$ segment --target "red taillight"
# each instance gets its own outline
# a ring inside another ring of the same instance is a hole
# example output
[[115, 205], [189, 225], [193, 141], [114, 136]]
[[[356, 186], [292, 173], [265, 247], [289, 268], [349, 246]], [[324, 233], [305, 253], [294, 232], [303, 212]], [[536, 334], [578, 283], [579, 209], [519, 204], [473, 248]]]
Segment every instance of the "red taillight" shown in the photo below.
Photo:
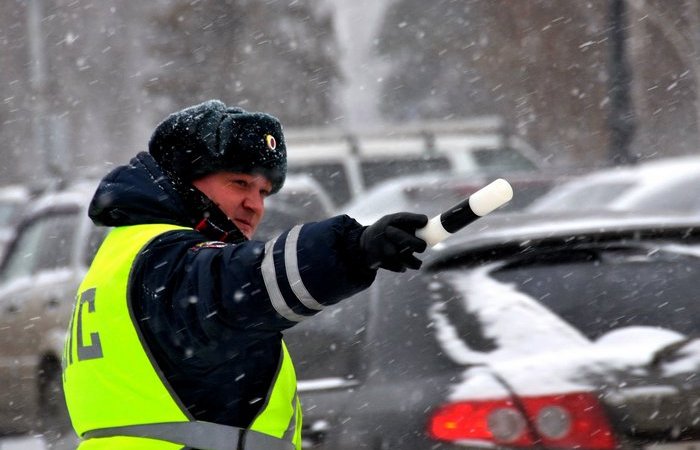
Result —
[[589, 393], [573, 393], [553, 396], [525, 397], [520, 399], [517, 405], [512, 400], [495, 400], [460, 402], [442, 406], [432, 417], [429, 424], [429, 433], [434, 439], [450, 441], [475, 440], [516, 447], [527, 447], [536, 443], [544, 447], [557, 448], [582, 448], [602, 450], [610, 450], [616, 448], [616, 441], [602, 407], [594, 396]]
[[[523, 399], [523, 405], [537, 430], [544, 445], [550, 447], [565, 448], [580, 447], [605, 450], [616, 448], [616, 441], [605, 413], [603, 409], [595, 396], [589, 393], [571, 393], [562, 395], [537, 397]], [[557, 425], [558, 421], [562, 425]]]
[[486, 441], [521, 446], [527, 446], [533, 443], [526, 421], [522, 414], [510, 400], [488, 400], [453, 403], [443, 406], [432, 416], [429, 427], [430, 435], [436, 439], [449, 441], [472, 440]]

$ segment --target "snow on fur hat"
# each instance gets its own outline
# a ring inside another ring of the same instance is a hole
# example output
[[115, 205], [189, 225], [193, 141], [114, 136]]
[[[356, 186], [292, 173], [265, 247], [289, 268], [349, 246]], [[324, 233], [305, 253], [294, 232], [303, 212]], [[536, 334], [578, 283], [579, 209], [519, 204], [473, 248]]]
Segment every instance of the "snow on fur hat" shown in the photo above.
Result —
[[155, 128], [149, 142], [149, 151], [168, 176], [179, 182], [187, 183], [212, 173], [223, 171], [228, 171], [263, 175], [272, 183], [272, 193], [279, 191], [285, 180], [287, 167], [285, 143], [281, 125], [277, 118], [261, 112], [249, 112], [239, 107], [228, 107], [220, 100], [210, 100], [174, 113], [169, 116]]

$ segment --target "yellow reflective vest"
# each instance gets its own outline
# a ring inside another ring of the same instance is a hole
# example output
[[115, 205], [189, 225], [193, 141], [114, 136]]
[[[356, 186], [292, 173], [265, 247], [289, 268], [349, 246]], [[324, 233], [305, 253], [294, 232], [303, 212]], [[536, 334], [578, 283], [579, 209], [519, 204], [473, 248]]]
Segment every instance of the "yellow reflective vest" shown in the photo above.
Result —
[[172, 450], [187, 447], [212, 450], [232, 449], [240, 439], [247, 450], [301, 449], [301, 409], [296, 391], [296, 377], [291, 359], [283, 342], [279, 368], [271, 386], [265, 404], [251, 425], [246, 429], [195, 420], [180, 401], [157, 366], [143, 340], [128, 299], [130, 274], [136, 257], [149, 242], [162, 233], [185, 228], [166, 224], [150, 224], [114, 228], [105, 239], [79, 289], [65, 347], [63, 381], [66, 401], [74, 429], [83, 440], [78, 450], [125, 449]]

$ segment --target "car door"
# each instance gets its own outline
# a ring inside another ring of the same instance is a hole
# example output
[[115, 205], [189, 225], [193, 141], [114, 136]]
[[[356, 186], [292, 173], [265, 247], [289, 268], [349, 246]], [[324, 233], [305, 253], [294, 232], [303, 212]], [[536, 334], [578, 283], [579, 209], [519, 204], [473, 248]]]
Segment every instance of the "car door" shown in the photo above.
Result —
[[42, 343], [46, 338], [47, 323], [54, 322], [64, 296], [71, 290], [70, 302], [74, 293], [76, 277], [71, 266], [71, 260], [75, 245], [79, 209], [68, 209], [50, 210], [34, 216], [23, 224], [16, 241], [3, 265], [1, 279], [4, 283], [0, 295], [1, 320], [0, 359], [2, 363], [0, 379], [9, 388], [0, 407], [8, 409], [12, 415], [28, 421], [36, 414], [37, 400], [37, 374], [41, 356]]
[[[417, 449], [428, 448], [435, 443], [425, 435], [429, 412], [443, 402], [450, 387], [463, 369], [462, 365], [447, 356], [435, 334], [436, 328], [430, 311], [439, 298], [450, 298], [450, 294], [435, 293], [428, 290], [434, 278], [413, 273], [400, 274], [381, 272], [371, 288], [330, 308], [288, 332], [287, 341], [299, 373], [299, 389], [304, 409], [304, 448], [346, 450], [361, 448], [388, 448]], [[490, 348], [491, 343], [480, 334], [477, 324], [469, 324], [469, 337], [477, 348]], [[463, 313], [456, 320], [475, 320]]]
[[17, 394], [16, 381], [22, 378], [21, 369], [22, 365], [16, 360], [17, 346], [21, 345], [15, 334], [18, 321], [22, 306], [17, 294], [31, 288], [32, 281], [31, 277], [37, 256], [36, 249], [43, 233], [43, 225], [38, 222], [32, 222], [21, 228], [18, 236], [11, 245], [0, 272], [0, 383], [7, 389], [0, 389], [0, 418], [3, 432], [16, 431], [13, 427], [21, 425], [12, 420], [16, 417], [17, 398], [22, 396]]
[[36, 283], [39, 290], [30, 301], [36, 303], [36, 316], [32, 319], [35, 324], [34, 331], [27, 336], [27, 340], [31, 343], [32, 349], [25, 348], [27, 358], [32, 358], [37, 364], [58, 363], [51, 366], [55, 368], [59, 366], [63, 349], [64, 339], [79, 284], [86, 270], [86, 265], [80, 253], [87, 239], [83, 221], [88, 219], [81, 214], [81, 208], [50, 214], [50, 227], [37, 269]]
[[[339, 450], [353, 450], [358, 448], [418, 450], [435, 447], [435, 441], [429, 439], [426, 426], [432, 411], [445, 402], [451, 388], [464, 370], [463, 362], [455, 359], [450, 353], [453, 342], [445, 342], [444, 336], [438, 336], [446, 331], [435, 318], [434, 311], [436, 307], [448, 303], [453, 304], [449, 312], [453, 321], [460, 324], [466, 336], [461, 336], [477, 350], [490, 351], [494, 344], [482, 334], [476, 318], [459, 307], [459, 302], [453, 290], [436, 288], [441, 284], [431, 272], [408, 272], [399, 274], [381, 270], [369, 292], [368, 319], [358, 341], [361, 373], [358, 384], [344, 400], [340, 430], [329, 441], [330, 447]], [[338, 321], [351, 320], [348, 313]]]
[[328, 308], [314, 317], [285, 332], [284, 338], [295, 365], [298, 382], [298, 390], [304, 411], [302, 436], [304, 448], [325, 449], [336, 449], [335, 437], [342, 432], [345, 419], [344, 408], [362, 379], [365, 366], [361, 357], [363, 337], [366, 329], [368, 298], [365, 293]]

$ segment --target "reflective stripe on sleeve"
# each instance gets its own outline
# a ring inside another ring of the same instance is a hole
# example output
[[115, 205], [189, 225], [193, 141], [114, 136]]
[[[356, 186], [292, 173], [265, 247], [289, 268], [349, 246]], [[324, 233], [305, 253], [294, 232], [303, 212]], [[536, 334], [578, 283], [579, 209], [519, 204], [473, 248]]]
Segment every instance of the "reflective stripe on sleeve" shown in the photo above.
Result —
[[261, 266], [261, 270], [265, 286], [272, 305], [277, 312], [279, 314], [286, 319], [295, 322], [302, 322], [306, 317], [295, 313], [286, 303], [278, 285], [274, 261], [273, 251], [275, 243], [281, 238], [277, 237], [276, 239], [268, 241], [265, 246], [265, 256]]
[[307, 308], [318, 311], [324, 309], [324, 305], [320, 304], [308, 291], [303, 283], [298, 265], [297, 250], [298, 239], [302, 225], [298, 225], [290, 230], [285, 243], [285, 264], [288, 281], [292, 290], [300, 302]]

